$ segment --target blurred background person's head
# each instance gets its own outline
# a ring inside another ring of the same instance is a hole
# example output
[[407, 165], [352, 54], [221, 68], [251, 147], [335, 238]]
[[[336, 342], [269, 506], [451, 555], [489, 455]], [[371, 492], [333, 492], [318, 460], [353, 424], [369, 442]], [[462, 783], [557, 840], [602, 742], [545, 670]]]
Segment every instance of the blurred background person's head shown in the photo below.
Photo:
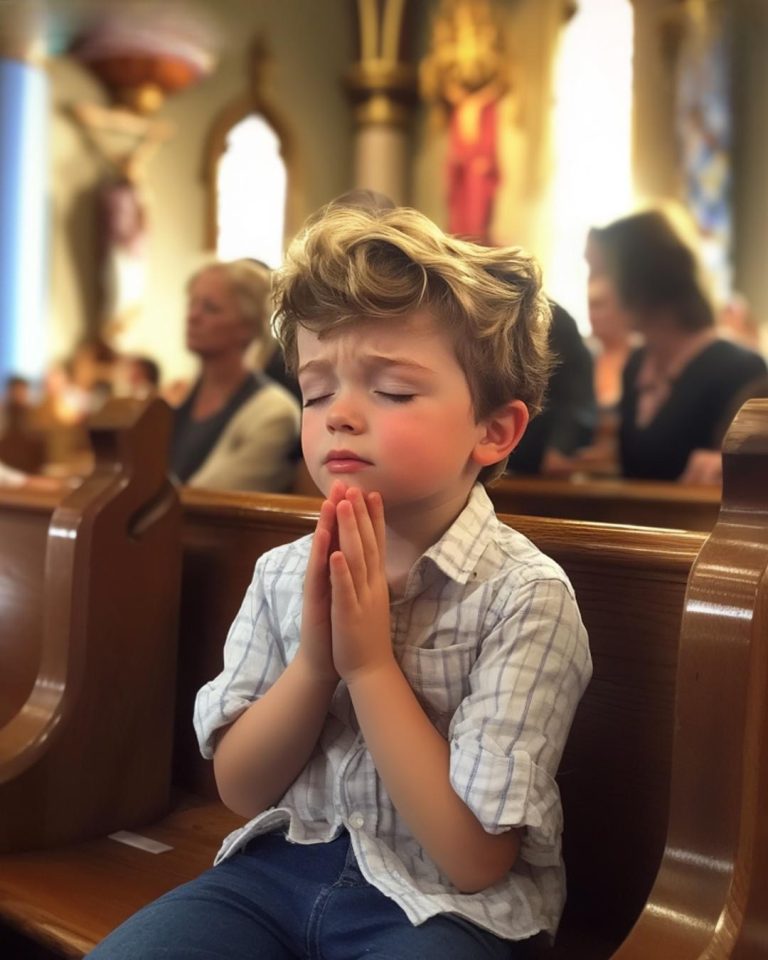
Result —
[[600, 273], [612, 280], [620, 306], [627, 312], [634, 328], [646, 336], [662, 331], [689, 334], [715, 327], [715, 314], [696, 255], [666, 215], [659, 211], [647, 211], [619, 219], [604, 227], [592, 229], [590, 236], [593, 262], [600, 264]]
[[203, 363], [221, 361], [242, 362], [247, 350], [254, 342], [263, 340], [267, 332], [269, 311], [270, 270], [255, 260], [241, 259], [234, 261], [210, 264], [200, 269], [190, 278], [187, 288], [188, 299], [187, 310], [186, 341], [188, 349], [199, 356]]

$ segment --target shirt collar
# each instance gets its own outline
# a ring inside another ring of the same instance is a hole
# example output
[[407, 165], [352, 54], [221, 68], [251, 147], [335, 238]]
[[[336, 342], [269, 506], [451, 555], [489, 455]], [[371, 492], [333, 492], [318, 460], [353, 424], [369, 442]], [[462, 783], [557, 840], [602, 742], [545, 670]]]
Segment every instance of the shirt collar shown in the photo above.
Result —
[[477, 482], [473, 487], [465, 507], [441, 538], [425, 551], [413, 567], [409, 576], [404, 599], [417, 593], [424, 585], [424, 576], [429, 565], [433, 565], [449, 578], [460, 584], [466, 584], [472, 579], [479, 560], [492, 538], [492, 530], [496, 517], [493, 505], [484, 487]]

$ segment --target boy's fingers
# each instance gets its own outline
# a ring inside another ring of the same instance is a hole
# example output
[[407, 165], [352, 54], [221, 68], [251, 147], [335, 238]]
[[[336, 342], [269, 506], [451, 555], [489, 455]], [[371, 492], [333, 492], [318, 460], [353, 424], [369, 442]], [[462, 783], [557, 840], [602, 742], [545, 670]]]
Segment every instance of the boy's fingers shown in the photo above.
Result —
[[346, 484], [339, 479], [338, 479], [333, 482], [328, 494], [328, 499], [332, 504], [336, 505], [344, 499], [348, 488]]
[[348, 607], [356, 603], [357, 597], [352, 575], [347, 559], [341, 551], [335, 551], [330, 555], [329, 562], [332, 595], [334, 604], [340, 603], [344, 606]]
[[378, 548], [380, 568], [384, 571], [386, 554], [386, 528], [382, 496], [377, 492], [372, 492], [366, 495], [366, 501], [371, 522]]
[[358, 595], [367, 582], [366, 564], [363, 546], [353, 505], [345, 499], [337, 508], [339, 547], [346, 560], [355, 589]]
[[323, 529], [316, 531], [311, 548], [304, 582], [303, 599], [303, 623], [312, 623], [323, 617], [323, 610], [328, 616], [329, 591], [329, 577], [328, 558], [331, 547], [331, 537], [328, 531]]
[[330, 531], [335, 527], [336, 519], [336, 511], [335, 504], [328, 500], [324, 500], [321, 506], [318, 519], [317, 529], [326, 529]]
[[369, 513], [368, 505], [362, 491], [356, 488], [352, 488], [347, 491], [347, 498], [352, 504], [355, 513], [365, 561], [368, 573], [379, 569], [379, 549], [376, 534]]
[[329, 531], [322, 528], [318, 528], [315, 533], [312, 543], [308, 563], [307, 574], [314, 587], [318, 580], [325, 575], [327, 564], [327, 559], [329, 552], [331, 541], [331, 536]]
[[336, 509], [335, 504], [328, 500], [324, 500], [321, 506], [316, 530], [324, 529], [329, 533], [332, 543], [336, 537], [337, 526]]

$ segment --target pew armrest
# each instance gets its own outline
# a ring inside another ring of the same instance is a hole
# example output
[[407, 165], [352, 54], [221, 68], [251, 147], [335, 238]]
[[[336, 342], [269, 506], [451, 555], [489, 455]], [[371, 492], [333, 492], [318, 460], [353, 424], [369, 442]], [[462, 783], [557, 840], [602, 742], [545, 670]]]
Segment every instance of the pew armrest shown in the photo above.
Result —
[[764, 955], [768, 925], [768, 832], [765, 826], [765, 811], [768, 807], [768, 508], [765, 491], [768, 474], [768, 400], [751, 400], [740, 409], [724, 442], [723, 497], [718, 521], [695, 561], [686, 593], [678, 665], [670, 814], [666, 845], [656, 882], [636, 924], [612, 960], [692, 960]]

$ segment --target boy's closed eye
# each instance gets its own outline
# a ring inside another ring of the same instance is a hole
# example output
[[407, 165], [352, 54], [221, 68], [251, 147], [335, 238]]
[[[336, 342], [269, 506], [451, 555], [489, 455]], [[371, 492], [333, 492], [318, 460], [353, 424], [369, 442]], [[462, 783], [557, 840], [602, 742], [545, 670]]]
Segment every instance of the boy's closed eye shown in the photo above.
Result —
[[[401, 404], [412, 401], [418, 395], [412, 392], [410, 393], [403, 393], [378, 390], [372, 392], [377, 396], [389, 402]], [[307, 408], [324, 402], [330, 399], [334, 395], [331, 393], [326, 393], [317, 396], [307, 397], [303, 399], [303, 408]]]
[[397, 393], [379, 390], [375, 391], [376, 395], [394, 403], [406, 403], [413, 400], [417, 395], [414, 393]]
[[333, 394], [324, 394], [319, 396], [311, 397], [307, 397], [303, 399], [303, 408], [307, 408], [320, 403], [330, 398]]

